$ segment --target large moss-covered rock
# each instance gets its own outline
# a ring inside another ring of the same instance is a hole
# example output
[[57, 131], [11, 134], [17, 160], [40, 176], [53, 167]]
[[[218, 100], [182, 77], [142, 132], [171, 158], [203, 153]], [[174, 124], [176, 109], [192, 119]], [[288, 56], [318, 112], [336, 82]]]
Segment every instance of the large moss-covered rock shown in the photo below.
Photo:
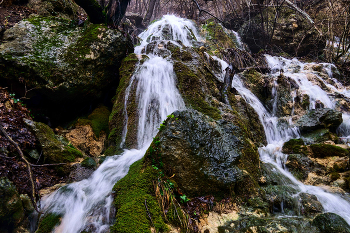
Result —
[[333, 213], [326, 213], [316, 216], [312, 223], [315, 226], [319, 229], [321, 233], [335, 233], [333, 232], [342, 233], [349, 233], [350, 231], [350, 227], [348, 223], [342, 218], [338, 215]]
[[10, 229], [15, 226], [18, 226], [23, 219], [25, 215], [25, 211], [22, 204], [22, 201], [18, 193], [14, 184], [5, 177], [1, 177], [0, 180], [0, 231]]
[[259, 170], [258, 166], [259, 156], [255, 147], [251, 145], [239, 127], [226, 120], [219, 120], [215, 121], [211, 118], [200, 113], [194, 110], [186, 110], [181, 112], [177, 111], [165, 122], [153, 143], [148, 150], [146, 157], [149, 162], [155, 166], [163, 168], [167, 175], [172, 176], [184, 193], [191, 196], [196, 196], [210, 194], [220, 196], [230, 195], [230, 190], [240, 194], [250, 195], [254, 193], [257, 185], [256, 178], [259, 174]]
[[60, 138], [54, 134], [53, 130], [48, 126], [43, 123], [35, 122], [29, 120], [25, 120], [26, 124], [31, 127], [32, 132], [33, 131], [39, 142], [42, 150], [45, 163], [60, 163], [73, 162], [78, 157], [82, 157], [82, 153], [80, 151], [69, 145], [68, 141]]
[[332, 109], [324, 108], [319, 108], [321, 109], [311, 110], [309, 111], [298, 120], [296, 124], [299, 128], [302, 133], [309, 132], [317, 129], [328, 128], [332, 131], [335, 131], [337, 128], [342, 122], [343, 121], [341, 112], [338, 112]]
[[120, 32], [101, 25], [88, 24], [83, 27], [78, 27], [69, 20], [52, 17], [32, 17], [20, 22], [12, 28], [6, 31], [3, 38], [4, 43], [0, 45], [0, 82], [24, 91], [24, 82], [28, 90], [34, 88], [26, 95], [32, 99], [28, 103], [38, 106], [44, 107], [52, 119], [61, 120], [63, 114], [70, 110], [70, 116], [79, 110], [90, 101], [95, 101], [102, 97], [105, 90], [118, 83], [117, 74], [121, 61], [133, 47], [128, 38]]
[[318, 158], [333, 157], [335, 156], [344, 157], [349, 155], [349, 151], [348, 150], [341, 147], [327, 144], [311, 144], [310, 147], [313, 153], [312, 152], [312, 156]]

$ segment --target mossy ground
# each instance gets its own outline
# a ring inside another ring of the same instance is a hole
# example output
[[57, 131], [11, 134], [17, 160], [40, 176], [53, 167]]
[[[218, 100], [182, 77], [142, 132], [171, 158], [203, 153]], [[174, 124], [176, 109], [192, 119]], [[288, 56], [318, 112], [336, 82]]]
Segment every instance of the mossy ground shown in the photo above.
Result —
[[112, 233], [122, 232], [125, 233], [144, 232], [150, 233], [152, 225], [147, 213], [146, 204], [157, 232], [166, 232], [168, 228], [163, 219], [161, 209], [154, 194], [154, 189], [153, 182], [158, 180], [159, 172], [150, 166], [144, 167], [143, 164], [143, 159], [132, 164], [127, 175], [116, 183], [113, 189], [115, 196], [114, 204], [117, 210], [116, 215], [116, 220], [114, 224], [111, 228]]

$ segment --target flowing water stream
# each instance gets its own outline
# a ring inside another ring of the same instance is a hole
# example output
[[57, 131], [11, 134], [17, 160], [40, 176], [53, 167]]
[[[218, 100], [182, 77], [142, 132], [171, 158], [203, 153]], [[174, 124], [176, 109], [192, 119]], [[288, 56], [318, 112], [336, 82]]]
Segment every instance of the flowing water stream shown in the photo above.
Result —
[[[319, 187], [306, 185], [297, 180], [284, 166], [288, 155], [283, 154], [281, 150], [284, 143], [290, 139], [300, 137], [297, 127], [294, 127], [290, 116], [289, 123], [289, 127], [279, 125], [274, 106], [271, 114], [254, 94], [244, 86], [240, 78], [237, 74], [233, 80], [232, 85], [239, 93], [255, 110], [259, 116], [264, 128], [268, 145], [259, 148], [260, 159], [264, 162], [270, 163], [276, 166], [278, 170], [292, 182], [292, 186], [302, 192], [316, 195], [323, 207], [325, 212], [332, 212], [342, 216], [350, 225], [350, 203], [337, 194], [329, 193]], [[273, 57], [266, 54], [266, 59], [271, 70], [271, 76], [275, 78], [282, 72], [284, 76], [293, 79], [299, 86], [299, 91], [309, 95], [310, 99], [310, 109], [314, 109], [317, 101], [321, 101], [325, 107], [334, 108], [335, 106], [334, 100], [330, 98], [328, 93], [310, 80], [309, 71], [305, 70], [306, 65], [314, 65], [312, 64], [305, 64], [295, 59], [291, 60], [280, 57]], [[319, 75], [315, 74], [317, 79], [319, 79], [334, 92], [342, 93], [347, 96], [349, 93], [341, 84], [332, 79], [336, 87], [322, 79]], [[342, 126], [344, 133], [349, 132], [347, 115], [343, 116], [345, 122]], [[331, 64], [322, 64], [327, 70], [331, 76]], [[273, 95], [277, 95], [277, 91], [272, 91]], [[276, 103], [277, 96], [273, 99]], [[273, 106], [277, 105], [274, 102]]]
[[[55, 228], [54, 232], [71, 233], [78, 233], [86, 229], [95, 232], [107, 232], [113, 222], [112, 199], [111, 191], [114, 184], [127, 174], [130, 165], [143, 157], [153, 138], [156, 134], [160, 123], [170, 114], [176, 110], [184, 109], [185, 105], [179, 92], [176, 87], [175, 75], [172, 62], [165, 56], [157, 55], [168, 52], [164, 46], [167, 42], [180, 46], [179, 41], [186, 46], [192, 46], [192, 43], [200, 38], [194, 25], [191, 21], [168, 15], [151, 25], [146, 31], [139, 35], [142, 40], [142, 44], [134, 49], [136, 54], [146, 54], [149, 58], [144, 63], [137, 66], [125, 94], [125, 105], [126, 107], [133, 83], [137, 85], [136, 95], [138, 99], [138, 116], [137, 149], [126, 150], [120, 155], [116, 155], [106, 160], [88, 179], [72, 183], [43, 198], [41, 204], [43, 212], [63, 215], [61, 224]], [[318, 187], [305, 185], [292, 176], [288, 171], [283, 168], [287, 157], [281, 151], [283, 143], [292, 138], [300, 137], [297, 127], [292, 127], [292, 119], [288, 119], [290, 126], [280, 126], [276, 115], [277, 91], [273, 90], [275, 102], [272, 111], [268, 111], [265, 107], [251, 91], [245, 87], [243, 82], [239, 76], [235, 75], [232, 85], [238, 92], [256, 111], [264, 128], [268, 144], [258, 149], [262, 161], [274, 164], [281, 173], [290, 179], [295, 187], [302, 192], [314, 194], [322, 204], [326, 212], [333, 212], [339, 214], [350, 224], [350, 203], [338, 195], [329, 193]], [[272, 71], [270, 76], [277, 77], [282, 70], [284, 75], [294, 80], [299, 86], [299, 90], [310, 96], [310, 109], [315, 108], [317, 101], [321, 101], [325, 107], [334, 108], [335, 104], [329, 94], [309, 79], [305, 70], [306, 64], [302, 63], [295, 59], [291, 60], [266, 55], [267, 61]], [[337, 92], [350, 97], [350, 93], [339, 83], [331, 77], [332, 83], [327, 81], [316, 75], [317, 80], [322, 82], [333, 92]], [[345, 137], [350, 135], [350, 115], [343, 114], [344, 122], [339, 130]], [[127, 108], [123, 108], [125, 114], [122, 147], [124, 144], [127, 133]], [[218, 58], [214, 57], [221, 65], [223, 69], [229, 65]], [[330, 75], [332, 74], [332, 65], [324, 64]], [[217, 78], [222, 82], [224, 74]]]
[[[108, 159], [94, 172], [90, 178], [77, 182], [72, 183], [43, 198], [41, 202], [42, 210], [47, 213], [55, 213], [63, 216], [60, 225], [55, 228], [53, 232], [72, 233], [78, 233], [86, 229], [92, 232], [107, 232], [110, 226], [113, 222], [113, 213], [111, 212], [113, 199], [111, 193], [113, 187], [115, 183], [126, 175], [129, 169], [130, 165], [143, 157], [153, 138], [157, 133], [157, 129], [162, 121], [170, 114], [176, 110], [184, 109], [185, 105], [180, 94], [175, 85], [175, 75], [173, 69], [173, 64], [165, 58], [156, 55], [159, 48], [157, 48], [147, 54], [149, 58], [143, 64], [138, 66], [132, 78], [126, 91], [125, 104], [127, 104], [130, 90], [134, 82], [137, 82], [138, 114], [139, 118], [137, 136], [137, 140], [138, 148], [124, 151], [121, 155], [116, 155]], [[175, 42], [180, 39], [184, 45], [191, 46], [191, 41], [194, 36], [199, 38], [195, 27], [191, 21], [171, 16], [164, 16], [161, 20], [153, 24], [143, 33], [139, 36], [143, 41], [141, 45], [135, 48], [135, 53], [141, 55], [150, 42], [172, 41], [174, 45], [179, 43]], [[125, 127], [123, 132], [124, 140], [127, 133], [127, 128]], [[172, 38], [169, 38], [169, 31], [172, 32]], [[127, 124], [128, 119], [126, 116], [124, 124]], [[127, 116], [126, 107], [124, 110]]]

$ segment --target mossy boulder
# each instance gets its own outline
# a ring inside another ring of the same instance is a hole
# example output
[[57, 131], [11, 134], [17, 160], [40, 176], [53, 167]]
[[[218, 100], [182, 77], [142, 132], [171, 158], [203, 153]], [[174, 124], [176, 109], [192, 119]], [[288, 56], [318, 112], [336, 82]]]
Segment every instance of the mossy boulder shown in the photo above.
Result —
[[111, 29], [103, 25], [87, 24], [83, 27], [79, 27], [69, 20], [55, 17], [40, 17], [34, 16], [20, 22], [10, 29], [6, 31], [3, 37], [3, 42], [0, 46], [0, 83], [24, 91], [24, 82], [28, 90], [34, 88], [26, 97], [32, 98], [27, 103], [44, 108], [51, 119], [59, 121], [66, 116], [62, 113], [70, 112], [69, 116], [71, 120], [73, 114], [79, 112], [87, 103], [97, 101], [103, 97], [105, 91], [118, 83], [118, 67], [120, 67], [121, 61], [133, 47], [128, 37], [116, 30]]
[[106, 134], [110, 133], [109, 132], [109, 124], [108, 126], [109, 120], [110, 112], [108, 108], [105, 106], [101, 105], [95, 109], [94, 110], [87, 118], [87, 119], [82, 118], [77, 120], [76, 125], [75, 123], [76, 126], [89, 125], [91, 126], [96, 137], [99, 138], [102, 131]]
[[25, 211], [22, 204], [22, 201], [13, 183], [5, 177], [1, 177], [0, 180], [0, 231], [5, 230], [11, 229], [19, 225], [25, 216]]
[[344, 157], [349, 155], [349, 151], [346, 149], [340, 148], [342, 147], [326, 144], [311, 144], [310, 147], [313, 153], [312, 152], [312, 156], [318, 158], [333, 157], [335, 156]]
[[81, 166], [88, 168], [95, 168], [97, 165], [94, 159], [89, 157], [87, 158], [86, 158], [81, 162]]
[[304, 140], [308, 143], [321, 143], [327, 141], [334, 141], [336, 144], [339, 140], [336, 134], [329, 131], [329, 129], [319, 129], [312, 131], [313, 132], [303, 134], [303, 136]]
[[301, 146], [305, 145], [303, 139], [292, 139], [284, 143], [282, 148], [282, 152], [288, 154], [297, 154], [301, 152], [302, 151]]
[[335, 233], [333, 232], [342, 233], [349, 233], [350, 231], [350, 227], [349, 225], [343, 218], [336, 214], [332, 213], [326, 213], [316, 216], [312, 223], [315, 226], [319, 229], [321, 233]]
[[310, 110], [297, 121], [296, 124], [299, 128], [302, 133], [307, 133], [317, 129], [322, 129], [327, 128], [332, 132], [334, 132], [339, 126], [342, 122], [343, 121], [341, 112], [338, 112], [332, 109], [326, 108], [321, 108], [314, 110]]
[[300, 195], [299, 193], [300, 203], [300, 211], [302, 215], [310, 217], [316, 215], [314, 214], [322, 213], [323, 209], [323, 207], [321, 203], [320, 203], [315, 195], [313, 195], [305, 193], [301, 193]]
[[301, 180], [305, 180], [308, 176], [308, 175], [311, 171], [315, 171], [319, 168], [318, 164], [313, 162], [310, 158], [303, 154], [289, 154], [287, 158], [286, 164], [285, 164], [288, 169], [297, 179]]
[[169, 177], [174, 176], [174, 180], [185, 194], [189, 196], [214, 195], [218, 197], [230, 196], [232, 192], [248, 196], [255, 193], [257, 185], [256, 181], [260, 171], [258, 167], [259, 157], [257, 150], [248, 140], [244, 135], [239, 127], [228, 121], [222, 120], [213, 121], [213, 119], [194, 110], [175, 111], [161, 127], [159, 132], [145, 155], [147, 161], [151, 164], [164, 170]]
[[145, 167], [142, 160], [141, 160], [131, 165], [127, 175], [116, 183], [113, 189], [115, 195], [114, 204], [116, 208], [116, 220], [114, 224], [111, 228], [111, 233], [129, 233], [140, 232], [151, 233], [151, 227], [153, 227], [147, 213], [146, 206], [147, 206], [150, 215], [157, 232], [166, 232], [168, 228], [162, 217], [162, 212], [154, 193], [154, 187], [153, 182], [158, 180], [159, 172], [150, 166]]
[[41, 148], [43, 153], [43, 161], [46, 163], [65, 163], [74, 162], [77, 157], [82, 157], [82, 153], [78, 150], [73, 147], [65, 140], [61, 140], [61, 138], [55, 135], [53, 131], [50, 127], [43, 123], [30, 121], [31, 120], [25, 120], [26, 124], [31, 128], [39, 142]]

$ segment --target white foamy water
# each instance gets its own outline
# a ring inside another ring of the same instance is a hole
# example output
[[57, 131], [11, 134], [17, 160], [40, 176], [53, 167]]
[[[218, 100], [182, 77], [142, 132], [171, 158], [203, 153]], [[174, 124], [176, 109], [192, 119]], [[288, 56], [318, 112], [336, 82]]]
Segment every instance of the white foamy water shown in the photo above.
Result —
[[[55, 213], [63, 215], [60, 225], [55, 228], [53, 232], [68, 233], [79, 233], [85, 229], [97, 233], [108, 232], [110, 226], [113, 222], [112, 203], [113, 199], [111, 193], [113, 187], [115, 183], [126, 175], [129, 169], [130, 165], [143, 157], [153, 138], [157, 133], [157, 129], [162, 121], [170, 114], [176, 110], [184, 109], [185, 105], [179, 92], [176, 87], [175, 76], [172, 63], [164, 58], [156, 56], [151, 51], [151, 54], [147, 54], [149, 58], [143, 64], [138, 66], [126, 90], [125, 104], [127, 104], [130, 93], [135, 82], [137, 86], [136, 92], [138, 107], [138, 115], [139, 119], [138, 124], [137, 139], [138, 149], [125, 150], [122, 154], [113, 156], [108, 159], [94, 172], [90, 178], [77, 182], [68, 185], [43, 198], [41, 202], [41, 210], [47, 213]], [[164, 16], [161, 20], [151, 25], [147, 31], [139, 36], [144, 40], [141, 45], [135, 48], [135, 52], [140, 54], [143, 48], [150, 42], [154, 41], [161, 42], [165, 36], [162, 32], [164, 28], [171, 28], [172, 36], [166, 40], [181, 40], [184, 45], [190, 46], [193, 34], [197, 36], [197, 31], [191, 21], [178, 18], [174, 16]], [[124, 127], [123, 142], [127, 133], [126, 127]], [[124, 124], [126, 125], [129, 117], [125, 117]], [[124, 112], [127, 116], [127, 110], [125, 107]]]
[[[291, 116], [288, 121], [289, 127], [284, 124], [278, 124], [278, 118], [275, 116], [277, 104], [277, 84], [275, 79], [275, 86], [271, 93], [274, 99], [272, 112], [269, 112], [256, 96], [247, 88], [244, 85], [239, 75], [235, 75], [231, 85], [245, 100], [257, 113], [264, 128], [267, 141], [267, 145], [263, 147], [259, 148], [260, 157], [263, 162], [270, 163], [276, 166], [280, 173], [287, 177], [294, 184], [290, 185], [299, 190], [299, 191], [315, 195], [323, 206], [325, 212], [332, 212], [342, 216], [350, 225], [350, 203], [337, 194], [329, 193], [325, 190], [319, 187], [306, 185], [296, 179], [290, 172], [286, 170], [284, 165], [288, 155], [282, 153], [281, 149], [284, 143], [290, 139], [300, 137], [297, 127], [292, 126]], [[283, 72], [283, 75], [292, 79], [299, 85], [299, 92], [310, 95], [310, 109], [314, 109], [317, 101], [322, 102], [326, 108], [335, 108], [335, 103], [329, 96], [330, 92], [338, 92], [347, 95], [348, 91], [338, 82], [331, 77], [331, 64], [322, 64], [330, 77], [334, 85], [324, 80], [315, 72], [311, 78], [310, 74], [310, 70], [304, 70], [305, 66], [311, 64], [306, 64], [301, 62], [296, 59], [291, 60], [280, 57], [273, 57], [266, 54], [266, 59], [271, 70], [272, 77], [276, 77]], [[350, 135], [350, 115], [343, 114], [344, 121], [339, 130], [345, 135]], [[317, 85], [313, 78], [315, 78], [325, 84], [330, 91], [328, 92]], [[291, 94], [295, 97], [296, 93]], [[221, 67], [227, 67], [225, 64]]]

